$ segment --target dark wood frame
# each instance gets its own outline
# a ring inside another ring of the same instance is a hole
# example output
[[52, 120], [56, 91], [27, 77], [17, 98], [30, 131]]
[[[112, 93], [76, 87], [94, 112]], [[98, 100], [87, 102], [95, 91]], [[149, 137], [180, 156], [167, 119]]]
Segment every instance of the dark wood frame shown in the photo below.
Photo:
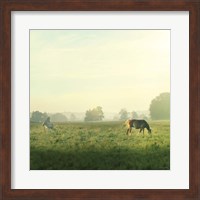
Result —
[[[200, 96], [200, 25], [200, 0], [167, 0], [145, 0], [141, 1], [137, 0], [58, 0], [1, 0], [0, 5], [0, 53], [0, 82], [0, 103], [1, 107], [0, 124], [0, 149], [0, 192], [0, 199], [48, 199], [121, 199], [164, 199], [168, 200], [187, 199], [200, 199], [200, 139], [199, 135], [200, 125], [200, 114], [199, 110]], [[177, 189], [173, 190], [169, 189], [165, 190], [163, 189], [133, 190], [129, 189], [125, 190], [80, 190], [82, 189], [74, 190], [71, 189], [67, 190], [40, 190], [15, 190], [11, 189], [11, 103], [11, 20], [11, 11], [189, 11], [189, 21], [190, 25], [189, 32], [189, 59], [189, 94], [190, 106], [189, 115], [190, 133], [189, 137], [190, 141], [189, 154], [190, 157], [189, 162], [190, 167], [189, 174], [189, 181], [190, 189]]]

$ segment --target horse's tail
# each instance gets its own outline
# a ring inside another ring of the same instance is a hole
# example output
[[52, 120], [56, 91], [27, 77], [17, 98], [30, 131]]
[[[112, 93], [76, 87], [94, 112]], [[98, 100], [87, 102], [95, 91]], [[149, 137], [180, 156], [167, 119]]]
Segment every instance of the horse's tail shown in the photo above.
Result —
[[129, 120], [126, 120], [124, 123], [124, 125], [128, 127], [129, 125]]

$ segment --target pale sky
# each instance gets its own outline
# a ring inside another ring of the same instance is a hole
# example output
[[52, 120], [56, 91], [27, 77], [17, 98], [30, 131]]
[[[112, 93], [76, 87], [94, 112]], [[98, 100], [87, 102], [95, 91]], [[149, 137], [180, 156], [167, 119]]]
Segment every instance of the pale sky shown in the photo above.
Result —
[[170, 30], [30, 30], [30, 110], [34, 111], [38, 110], [42, 112], [84, 112], [89, 109], [98, 106], [102, 106], [104, 112], [119, 112], [123, 107], [129, 111], [148, 110], [152, 99], [164, 92], [170, 92]]

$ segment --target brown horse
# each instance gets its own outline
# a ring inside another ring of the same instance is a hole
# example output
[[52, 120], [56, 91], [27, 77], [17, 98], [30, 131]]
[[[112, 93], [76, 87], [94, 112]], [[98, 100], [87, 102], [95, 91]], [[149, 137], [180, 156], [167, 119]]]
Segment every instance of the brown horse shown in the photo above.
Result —
[[146, 128], [148, 131], [148, 133], [151, 133], [151, 130], [149, 124], [144, 120], [139, 120], [134, 119], [130, 120], [127, 120], [125, 123], [128, 129], [127, 130], [126, 134], [128, 135], [128, 133], [131, 133], [132, 128], [139, 129], [141, 130], [139, 132], [143, 131], [143, 136], [144, 134], [144, 129]]

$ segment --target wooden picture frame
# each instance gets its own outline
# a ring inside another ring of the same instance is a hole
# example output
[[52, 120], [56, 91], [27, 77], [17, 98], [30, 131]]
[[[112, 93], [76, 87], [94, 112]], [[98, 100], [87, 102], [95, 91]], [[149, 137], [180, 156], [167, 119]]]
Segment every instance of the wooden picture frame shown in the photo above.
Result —
[[[199, 110], [200, 96], [200, 48], [200, 4], [198, 0], [193, 0], [189, 1], [185, 0], [172, 1], [152, 0], [146, 0], [141, 2], [136, 0], [128, 0], [124, 1], [116, 0], [105, 1], [95, 0], [62, 0], [64, 1], [56, 0], [25, 0], [2, 0], [0, 6], [0, 22], [1, 26], [0, 39], [0, 55], [1, 82], [0, 86], [1, 96], [0, 94], [1, 110], [0, 127], [1, 133], [0, 138], [1, 144], [0, 159], [0, 167], [1, 199], [64, 199], [148, 199], [200, 199], [200, 142], [199, 138], [200, 122], [200, 114]], [[11, 104], [11, 21], [11, 11], [189, 11], [189, 101], [189, 169], [189, 189], [122, 189], [111, 189], [101, 190], [95, 189], [91, 190], [87, 189], [65, 189], [67, 190], [55, 189], [50, 190], [44, 189], [33, 190], [31, 189], [11, 189], [11, 113], [12, 111]]]

